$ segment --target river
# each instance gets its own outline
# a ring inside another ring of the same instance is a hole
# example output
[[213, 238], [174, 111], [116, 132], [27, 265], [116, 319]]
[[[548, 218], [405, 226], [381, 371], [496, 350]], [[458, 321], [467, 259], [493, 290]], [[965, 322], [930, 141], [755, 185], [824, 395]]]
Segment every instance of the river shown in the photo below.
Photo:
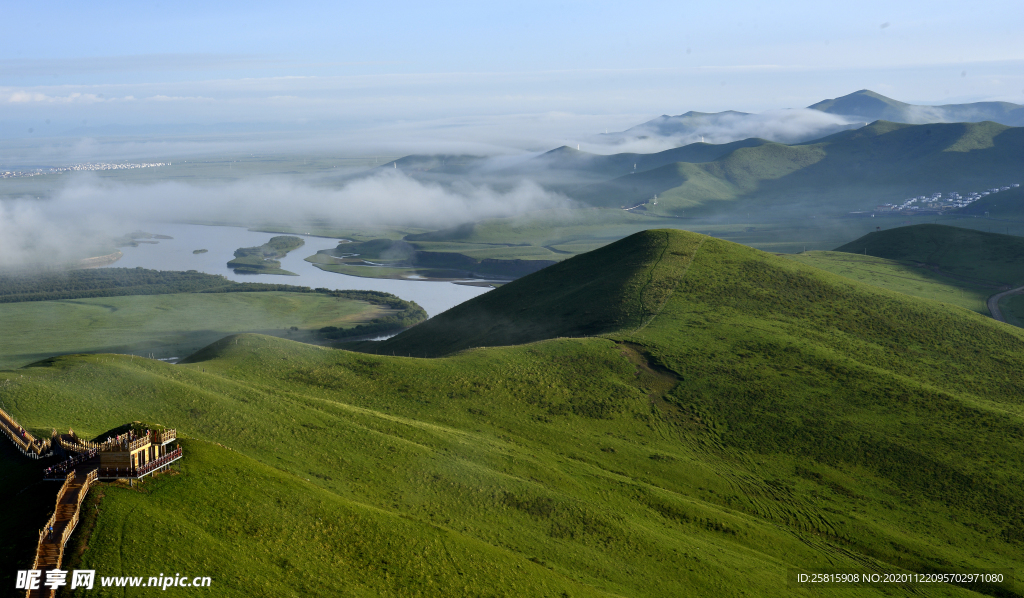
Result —
[[[321, 250], [337, 246], [337, 239], [300, 235], [306, 243], [280, 260], [282, 268], [299, 276], [271, 275], [238, 275], [226, 266], [237, 248], [259, 246], [281, 233], [254, 232], [238, 227], [153, 223], [141, 227], [145, 232], [173, 237], [173, 239], [154, 239], [157, 243], [140, 243], [138, 247], [122, 247], [123, 257], [107, 267], [140, 267], [158, 270], [195, 271], [222, 275], [233, 281], [274, 283], [340, 290], [374, 290], [386, 292], [417, 303], [433, 316], [485, 292], [489, 288], [460, 285], [454, 283], [364, 278], [323, 271], [303, 259]], [[207, 253], [193, 254], [198, 249], [207, 249]]]

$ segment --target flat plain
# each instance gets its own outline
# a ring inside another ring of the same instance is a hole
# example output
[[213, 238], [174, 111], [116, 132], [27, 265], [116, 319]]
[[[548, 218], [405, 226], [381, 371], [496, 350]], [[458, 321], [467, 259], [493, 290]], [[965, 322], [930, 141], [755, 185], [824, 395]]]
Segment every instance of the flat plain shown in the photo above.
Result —
[[0, 369], [16, 368], [55, 355], [74, 353], [120, 353], [159, 358], [184, 357], [227, 335], [240, 332], [255, 332], [310, 342], [316, 339], [311, 332], [325, 326], [350, 327], [385, 314], [387, 309], [362, 302], [309, 293], [262, 292], [258, 293], [189, 293], [72, 299], [60, 301], [37, 301], [0, 304], [0, 319], [3, 323], [4, 341], [0, 346]]

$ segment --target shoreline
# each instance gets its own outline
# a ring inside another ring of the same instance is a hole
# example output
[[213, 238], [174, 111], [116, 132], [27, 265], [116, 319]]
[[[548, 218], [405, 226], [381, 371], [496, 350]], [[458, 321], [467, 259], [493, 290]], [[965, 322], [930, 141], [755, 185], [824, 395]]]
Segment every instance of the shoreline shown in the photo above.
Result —
[[116, 262], [124, 255], [122, 251], [118, 250], [113, 253], [101, 256], [96, 256], [78, 260], [77, 265], [77, 269], [87, 269], [103, 267]]

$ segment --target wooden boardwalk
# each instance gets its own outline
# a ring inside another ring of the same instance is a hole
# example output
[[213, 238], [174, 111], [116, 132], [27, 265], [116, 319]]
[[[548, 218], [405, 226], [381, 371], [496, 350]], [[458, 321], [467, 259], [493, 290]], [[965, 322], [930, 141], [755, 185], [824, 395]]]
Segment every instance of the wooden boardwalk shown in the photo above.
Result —
[[25, 456], [35, 459], [52, 456], [51, 439], [38, 439], [26, 431], [5, 411], [0, 408], [0, 432], [8, 437]]
[[[40, 534], [33, 568], [42, 571], [41, 582], [45, 583], [47, 571], [60, 568], [63, 560], [66, 542], [77, 525], [80, 517], [81, 504], [91, 486], [97, 478], [97, 471], [86, 472], [74, 471], [70, 473], [58, 494], [54, 513]], [[41, 584], [40, 589], [27, 592], [29, 598], [54, 596], [55, 592]]]

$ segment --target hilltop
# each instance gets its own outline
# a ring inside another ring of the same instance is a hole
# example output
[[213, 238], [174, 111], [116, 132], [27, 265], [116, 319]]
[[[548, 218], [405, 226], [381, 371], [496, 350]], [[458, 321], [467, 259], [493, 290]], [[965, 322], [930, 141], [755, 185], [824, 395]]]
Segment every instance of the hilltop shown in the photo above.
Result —
[[[655, 229], [531, 275], [468, 303], [477, 319], [462, 324], [455, 308], [431, 321], [447, 347], [488, 346], [518, 334], [523, 345], [463, 350], [435, 360], [337, 351], [254, 334], [219, 340], [181, 367], [117, 356], [68, 356], [0, 375], [5, 402], [30, 430], [70, 427], [93, 436], [132, 420], [157, 421], [178, 428], [186, 453], [178, 475], [158, 478], [137, 489], [105, 486], [90, 495], [87, 548], [71, 566], [115, 574], [207, 568], [220, 595], [352, 594], [646, 596], [703, 595], [740, 596], [817, 595], [786, 583], [791, 568], [852, 568], [879, 572], [1012, 567], [1024, 557], [1024, 430], [1023, 331], [958, 308], [858, 283], [740, 245], [687, 232]], [[889, 595], [911, 589], [861, 587], [829, 595]], [[966, 589], [936, 583], [926, 590], [935, 595], [972, 596]], [[424, 343], [426, 326], [396, 336], [393, 343]], [[544, 309], [570, 310], [563, 326], [553, 326]], [[147, 539], [131, 545], [130, 563], [122, 555], [130, 538]]]
[[934, 123], [975, 122], [991, 121], [1011, 126], [1024, 126], [1024, 106], [1007, 102], [980, 102], [964, 104], [934, 105], [914, 105], [898, 101], [865, 89], [844, 96], [815, 103], [807, 108], [833, 114], [861, 118], [869, 121], [882, 120], [911, 124]]

